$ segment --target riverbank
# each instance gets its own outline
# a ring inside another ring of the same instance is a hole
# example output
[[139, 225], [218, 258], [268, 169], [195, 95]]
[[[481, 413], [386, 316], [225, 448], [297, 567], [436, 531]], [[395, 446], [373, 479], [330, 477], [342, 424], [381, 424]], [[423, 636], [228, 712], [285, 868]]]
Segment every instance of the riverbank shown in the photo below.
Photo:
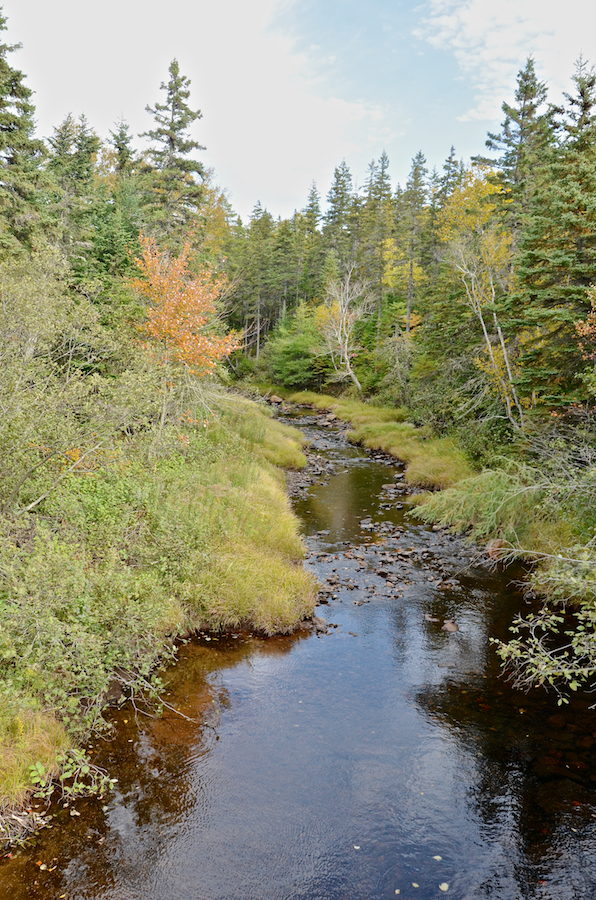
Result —
[[284, 399], [293, 404], [304, 405], [320, 410], [326, 410], [351, 425], [350, 440], [372, 450], [381, 450], [405, 463], [405, 478], [407, 483], [413, 487], [428, 489], [445, 489], [474, 474], [473, 467], [463, 451], [452, 439], [435, 436], [428, 427], [415, 427], [408, 419], [409, 411], [406, 407], [390, 408], [348, 399], [305, 391], [285, 394]]
[[411, 493], [403, 484], [403, 466], [379, 451], [370, 452], [345, 440], [345, 425], [315, 410], [289, 410], [283, 418], [305, 431], [311, 465], [295, 473], [295, 501], [307, 547], [306, 565], [319, 581], [319, 626], [268, 639], [253, 634], [201, 635], [180, 647], [180, 662], [165, 673], [168, 707], [160, 717], [135, 716], [131, 704], [109, 712], [117, 726], [113, 740], [93, 741], [93, 759], [119, 781], [109, 799], [54, 804], [52, 827], [2, 861], [0, 881], [10, 900], [125, 897], [184, 900], [198, 891], [203, 900], [273, 900], [309, 896], [331, 900], [406, 897], [434, 900], [447, 884], [447, 896], [514, 898], [535, 886], [539, 897], [593, 896], [596, 883], [593, 848], [596, 774], [593, 712], [584, 696], [562, 710], [543, 691], [517, 692], [502, 677], [487, 635], [506, 636], [508, 622], [523, 601], [506, 572], [488, 570], [465, 539], [418, 523], [410, 514]]
[[525, 443], [495, 455], [493, 466], [477, 471], [457, 444], [448, 438], [434, 436], [428, 427], [416, 428], [407, 421], [408, 412], [405, 408], [389, 409], [365, 403], [306, 392], [284, 394], [288, 402], [308, 405], [352, 424], [349, 439], [364, 446], [385, 451], [406, 464], [404, 481], [414, 487], [428, 490], [415, 498], [417, 513], [424, 521], [462, 533], [483, 547], [489, 561], [505, 565], [517, 559], [526, 562], [525, 590], [538, 601], [530, 615], [519, 614], [511, 624], [512, 638], [495, 642], [498, 652], [515, 683], [526, 689], [535, 685], [551, 686], [559, 692], [559, 703], [567, 703], [569, 693], [592, 685], [596, 672], [596, 556], [593, 539], [596, 532], [596, 484], [591, 445], [578, 439], [566, 444], [564, 432], [549, 436], [548, 430]]
[[[299, 468], [305, 464], [300, 433], [271, 419], [269, 410], [242, 397], [213, 390], [209, 397], [209, 413], [190, 412], [182, 427], [139, 433], [121, 445], [94, 470], [64, 478], [38, 510], [14, 526], [5, 520], [0, 551], [4, 580], [0, 634], [0, 826], [7, 840], [43, 823], [43, 815], [27, 803], [32, 789], [49, 790], [51, 782], [72, 769], [70, 748], [77, 748], [90, 733], [103, 729], [102, 708], [121, 697], [160, 699], [160, 682], [155, 672], [159, 662], [176, 662], [176, 640], [197, 630], [230, 630], [247, 626], [262, 634], [288, 633], [313, 610], [315, 590], [311, 576], [301, 566], [304, 550], [296, 518], [289, 507], [281, 466]], [[79, 774], [80, 792], [97, 787], [89, 767]], [[72, 788], [72, 778], [65, 777], [64, 789]]]

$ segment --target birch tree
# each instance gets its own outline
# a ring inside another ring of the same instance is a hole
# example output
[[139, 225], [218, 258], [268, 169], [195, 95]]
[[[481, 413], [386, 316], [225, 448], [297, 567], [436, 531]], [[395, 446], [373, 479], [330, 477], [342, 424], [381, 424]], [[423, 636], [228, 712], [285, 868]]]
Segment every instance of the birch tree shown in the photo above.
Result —
[[316, 325], [324, 343], [326, 355], [330, 357], [333, 367], [338, 378], [351, 380], [361, 394], [362, 388], [351, 362], [358, 349], [355, 333], [356, 325], [370, 312], [374, 302], [374, 298], [366, 283], [360, 280], [352, 280], [353, 268], [340, 280], [332, 280], [326, 285], [325, 303], [316, 310]]
[[505, 338], [498, 315], [499, 299], [508, 294], [511, 288], [512, 268], [512, 241], [510, 232], [500, 225], [494, 215], [495, 207], [494, 196], [501, 189], [487, 178], [483, 168], [477, 167], [467, 172], [442, 211], [439, 232], [446, 247], [444, 256], [458, 275], [464, 288], [464, 299], [480, 325], [485, 353], [484, 359], [477, 360], [478, 367], [485, 371], [503, 401], [507, 420], [517, 429], [524, 427], [524, 411], [517, 393], [509, 346]]

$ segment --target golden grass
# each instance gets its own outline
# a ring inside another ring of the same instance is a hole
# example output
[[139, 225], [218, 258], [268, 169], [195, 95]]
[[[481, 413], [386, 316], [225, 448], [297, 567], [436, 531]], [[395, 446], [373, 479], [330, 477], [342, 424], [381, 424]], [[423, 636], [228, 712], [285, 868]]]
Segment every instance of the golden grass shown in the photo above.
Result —
[[[155, 603], [122, 602], [131, 642], [153, 636], [154, 651], [148, 643], [149, 665], [168, 636], [193, 627], [223, 628], [243, 625], [266, 633], [289, 632], [315, 609], [315, 581], [302, 566], [304, 548], [297, 521], [285, 492], [285, 478], [277, 466], [299, 467], [305, 465], [302, 434], [272, 419], [268, 407], [234, 395], [212, 397], [215, 413], [208, 428], [196, 432], [196, 450], [189, 437], [189, 457], [166, 457], [151, 469], [139, 469], [139, 514], [144, 525], [135, 548], [135, 571], [141, 585], [145, 574], [150, 574]], [[33, 696], [23, 704], [6, 702], [0, 713], [0, 810], [18, 806], [32, 788], [29, 768], [39, 762], [46, 771], [57, 770], [57, 756], [74, 741], [50, 712], [34, 709], [39, 700]]]
[[200, 517], [200, 525], [207, 533], [207, 543], [196, 552], [189, 554], [186, 564], [186, 577], [179, 590], [193, 626], [217, 628], [236, 627], [244, 623], [267, 633], [291, 631], [301, 619], [313, 613], [315, 594], [314, 581], [299, 564], [304, 554], [304, 546], [298, 531], [298, 520], [292, 512], [281, 479], [275, 469], [249, 459], [240, 457], [219, 465], [216, 489], [210, 488], [193, 514]]
[[29, 768], [38, 762], [43, 766], [45, 771], [57, 771], [56, 761], [59, 754], [69, 746], [69, 740], [63, 727], [49, 714], [32, 710], [4, 709], [0, 717], [0, 805], [3, 809], [9, 806], [17, 806], [24, 801], [30, 781]]
[[330, 409], [341, 419], [350, 423], [354, 429], [350, 437], [353, 442], [360, 443], [370, 449], [382, 450], [406, 463], [406, 481], [413, 486], [444, 489], [473, 474], [473, 470], [462, 450], [450, 439], [432, 437], [431, 430], [425, 427], [417, 428], [406, 420], [409, 411], [404, 407], [394, 408], [382, 407], [347, 399], [339, 399], [326, 395], [318, 395], [312, 392], [299, 392], [287, 398], [290, 402], [312, 406], [318, 409]]
[[294, 564], [278, 552], [251, 542], [246, 541], [221, 548], [204, 570], [195, 584], [205, 611], [202, 624], [212, 628], [224, 628], [237, 627], [243, 624], [267, 634], [291, 632], [300, 620], [312, 614], [315, 600], [315, 586], [312, 578], [301, 565]]
[[350, 439], [371, 449], [381, 450], [406, 463], [405, 479], [411, 486], [440, 489], [447, 488], [472, 475], [473, 470], [462, 450], [450, 439], [432, 437], [429, 428], [418, 428], [407, 422], [396, 423], [380, 421], [362, 425], [353, 432]]
[[273, 419], [271, 410], [266, 406], [237, 395], [228, 395], [222, 403], [224, 418], [238, 434], [251, 444], [252, 448], [269, 462], [282, 468], [300, 469], [306, 465], [306, 458], [301, 449], [306, 440], [299, 431]]

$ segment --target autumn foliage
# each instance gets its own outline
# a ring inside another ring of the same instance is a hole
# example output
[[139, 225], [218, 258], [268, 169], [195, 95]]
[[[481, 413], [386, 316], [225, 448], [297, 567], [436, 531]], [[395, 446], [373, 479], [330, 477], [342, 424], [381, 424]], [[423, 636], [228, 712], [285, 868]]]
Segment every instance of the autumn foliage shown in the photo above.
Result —
[[576, 333], [579, 339], [580, 346], [584, 352], [584, 358], [594, 360], [596, 359], [596, 350], [594, 346], [596, 338], [596, 286], [592, 285], [587, 292], [587, 296], [590, 301], [591, 309], [585, 320], [579, 321], [575, 323]]
[[220, 336], [215, 333], [217, 310], [216, 304], [226, 288], [227, 280], [223, 275], [215, 276], [209, 267], [202, 267], [197, 273], [189, 271], [190, 245], [186, 243], [180, 255], [175, 258], [160, 250], [153, 239], [141, 235], [141, 256], [135, 261], [141, 275], [131, 283], [135, 292], [147, 302], [147, 318], [140, 329], [147, 338], [159, 344], [168, 360], [181, 363], [199, 377], [210, 373], [218, 362], [239, 346], [235, 333]]

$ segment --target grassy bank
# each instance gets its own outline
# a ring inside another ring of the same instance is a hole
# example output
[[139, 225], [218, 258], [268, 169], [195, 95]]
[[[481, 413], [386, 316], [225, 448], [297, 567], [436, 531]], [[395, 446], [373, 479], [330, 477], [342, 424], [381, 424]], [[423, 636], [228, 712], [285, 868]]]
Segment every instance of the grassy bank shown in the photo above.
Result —
[[277, 465], [301, 467], [304, 463], [300, 434], [271, 420], [266, 409], [237, 396], [213, 393], [206, 409], [205, 398], [185, 412], [184, 424], [141, 429], [114, 442], [109, 451], [88, 470], [67, 473], [33, 512], [0, 521], [0, 566], [2, 573], [0, 639], [0, 810], [19, 804], [31, 786], [32, 766], [48, 775], [58, 770], [59, 755], [101, 725], [101, 710], [116, 680], [134, 694], [145, 691], [158, 660], [172, 658], [175, 637], [194, 629], [229, 629], [246, 625], [267, 634], [289, 631], [314, 609], [314, 584], [302, 567], [303, 546], [284, 489], [284, 478]]
[[352, 426], [351, 440], [370, 449], [382, 450], [406, 463], [405, 479], [412, 486], [436, 489], [448, 487], [471, 475], [473, 470], [463, 451], [451, 439], [435, 437], [428, 428], [417, 428], [407, 420], [409, 412], [405, 407], [395, 408], [383, 407], [348, 399], [334, 398], [328, 395], [318, 395], [311, 392], [301, 392], [287, 395], [286, 399], [293, 403], [310, 405], [321, 410], [328, 409]]

